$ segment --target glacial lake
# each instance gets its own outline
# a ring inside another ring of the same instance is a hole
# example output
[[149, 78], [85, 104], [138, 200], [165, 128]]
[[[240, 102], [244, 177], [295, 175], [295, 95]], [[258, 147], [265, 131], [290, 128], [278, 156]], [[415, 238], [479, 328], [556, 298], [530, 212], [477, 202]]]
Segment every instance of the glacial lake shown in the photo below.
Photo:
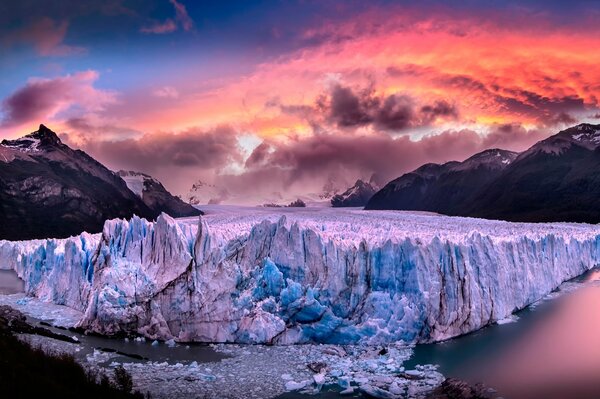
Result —
[[423, 363], [438, 364], [442, 373], [447, 377], [457, 377], [474, 383], [481, 382], [495, 389], [506, 398], [521, 399], [532, 398], [559, 399], [572, 398], [585, 399], [600, 398], [600, 269], [593, 270], [563, 286], [564, 293], [558, 292], [556, 298], [544, 301], [517, 313], [518, 321], [507, 324], [489, 326], [477, 332], [441, 343], [415, 346], [413, 357], [405, 364], [407, 368]]
[[[517, 313], [518, 321], [506, 324], [489, 326], [477, 332], [437, 344], [417, 345], [411, 358], [405, 365], [408, 370], [419, 364], [438, 364], [441, 372], [447, 377], [455, 377], [475, 383], [482, 382], [495, 389], [506, 398], [520, 399], [539, 398], [553, 399], [574, 398], [583, 399], [600, 397], [600, 269], [595, 269], [564, 285], [548, 299]], [[58, 332], [78, 337], [83, 344], [79, 357], [92, 353], [94, 348], [102, 348], [143, 357], [153, 361], [166, 361], [170, 363], [207, 362], [217, 361], [225, 356], [204, 345], [178, 345], [172, 348], [164, 344], [152, 345], [150, 341], [140, 342], [84, 335], [52, 328]], [[0, 275], [0, 293], [5, 294], [23, 291], [22, 281], [17, 278], [14, 272], [1, 270]], [[316, 397], [329, 398], [340, 397], [333, 387]], [[288, 392], [280, 398], [292, 398], [315, 397]], [[124, 355], [116, 361], [137, 361]]]

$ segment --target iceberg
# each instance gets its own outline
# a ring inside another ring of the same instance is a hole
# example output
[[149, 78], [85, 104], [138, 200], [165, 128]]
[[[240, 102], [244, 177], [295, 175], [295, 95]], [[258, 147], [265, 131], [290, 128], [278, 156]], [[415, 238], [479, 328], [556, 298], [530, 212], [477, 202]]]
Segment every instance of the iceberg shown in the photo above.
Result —
[[87, 234], [60, 240], [0, 241], [0, 268], [13, 269], [24, 280], [27, 295], [84, 312], [78, 326], [102, 334], [126, 333], [160, 340], [281, 344], [314, 343], [351, 344], [422, 343], [446, 340], [510, 318], [513, 313], [543, 298], [565, 281], [580, 275], [600, 262], [600, 229], [594, 225], [557, 223], [547, 224], [514, 223], [399, 211], [368, 211], [325, 208], [321, 209], [228, 211], [196, 218], [174, 219], [163, 213], [153, 223], [140, 218], [106, 221], [102, 234]]

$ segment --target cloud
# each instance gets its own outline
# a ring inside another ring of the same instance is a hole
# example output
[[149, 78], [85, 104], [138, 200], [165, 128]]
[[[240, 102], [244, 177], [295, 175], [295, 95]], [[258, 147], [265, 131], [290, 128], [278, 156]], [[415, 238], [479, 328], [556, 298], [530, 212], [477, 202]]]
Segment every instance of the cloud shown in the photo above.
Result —
[[485, 149], [498, 147], [513, 150], [522, 151], [549, 134], [539, 130], [529, 130], [518, 124], [495, 125], [487, 134], [480, 134], [472, 130], [450, 130], [426, 136], [419, 140], [415, 141], [406, 136], [393, 137], [387, 134], [369, 134], [365, 135], [341, 134], [335, 132], [295, 138], [284, 142], [266, 140], [255, 148], [246, 161], [246, 171], [236, 176], [221, 176], [222, 181], [227, 182], [229, 191], [244, 190], [251, 192], [260, 192], [279, 191], [290, 193], [304, 194], [321, 189], [333, 175], [336, 182], [352, 182], [357, 178], [368, 178], [374, 174], [386, 182], [416, 168], [424, 163], [435, 162], [441, 163], [453, 160], [464, 160], [475, 153]]
[[[347, 127], [367, 124], [372, 122], [373, 118], [370, 114], [369, 109], [371, 105], [362, 99], [349, 88], [336, 84], [332, 89], [330, 94], [329, 103], [321, 102], [322, 108], [329, 108], [329, 116], [339, 127]], [[362, 96], [367, 98], [368, 95]]]
[[173, 32], [177, 30], [177, 26], [175, 22], [171, 19], [167, 19], [167, 20], [161, 23], [156, 23], [147, 27], [143, 27], [139, 30], [143, 33], [148, 33], [161, 34]]
[[242, 153], [237, 140], [237, 134], [231, 127], [221, 126], [210, 130], [205, 130], [193, 128], [180, 133], [164, 133], [146, 134], [139, 138], [114, 141], [101, 141], [89, 140], [82, 145], [83, 149], [111, 165], [116, 167], [150, 172], [161, 170], [165, 168], [192, 168], [217, 170], [223, 168], [232, 163], [243, 161]]
[[30, 123], [35, 124], [46, 121], [61, 112], [76, 108], [89, 112], [97, 112], [103, 110], [106, 105], [116, 101], [116, 93], [111, 91], [96, 89], [93, 83], [100, 77], [96, 71], [89, 70], [52, 79], [40, 78], [30, 78], [25, 86], [19, 89], [3, 100], [1, 105], [2, 117], [0, 121], [0, 127], [10, 127]]
[[153, 95], [157, 97], [166, 98], [170, 98], [174, 99], [179, 97], [179, 92], [174, 87], [170, 86], [164, 86], [162, 87], [157, 89], [153, 91]]
[[[377, 129], [398, 132], [410, 128], [428, 126], [440, 119], [449, 120], [455, 120], [459, 117], [457, 108], [445, 100], [436, 100], [432, 103], [419, 106], [414, 98], [405, 94], [397, 93], [386, 96], [374, 94], [372, 89], [355, 90], [337, 83], [331, 87], [329, 94], [321, 95], [317, 101], [316, 110], [325, 114], [327, 121], [340, 128], [356, 127], [370, 125]], [[294, 111], [301, 107], [280, 106], [282, 111], [287, 112], [290, 108]]]
[[260, 166], [264, 166], [267, 159], [272, 148], [267, 142], [262, 142], [255, 148], [247, 159], [245, 163], [245, 168], [254, 168]]
[[423, 120], [429, 123], [434, 121], [439, 117], [455, 119], [459, 118], [458, 112], [454, 105], [451, 104], [444, 100], [437, 100], [434, 104], [430, 105], [426, 105], [422, 106], [420, 111], [423, 116]]
[[[75, 145], [83, 150], [113, 170], [125, 169], [147, 173], [161, 180], [166, 187], [174, 192], [183, 194], [189, 190], [191, 184], [201, 177], [213, 177], [221, 171], [233, 164], [243, 164], [243, 152], [238, 143], [238, 133], [229, 126], [220, 126], [212, 129], [192, 128], [179, 133], [168, 132], [147, 134], [139, 137], [120, 140], [110, 139], [110, 132], [104, 131], [81, 138], [77, 137], [78, 143], [71, 142], [69, 138], [73, 135], [77, 135], [77, 131], [62, 136], [68, 144]], [[97, 125], [93, 131], [97, 131], [102, 127]], [[99, 141], [99, 137], [108, 138]]]
[[508, 123], [504, 124], [496, 124], [491, 126], [488, 132], [482, 139], [482, 148], [499, 148], [517, 151], [525, 150], [535, 143], [549, 136], [553, 132], [543, 129], [527, 129], [520, 124], [516, 123]]
[[[461, 160], [487, 148], [501, 148], [522, 151], [549, 134], [545, 131], [525, 128], [519, 124], [494, 125], [484, 135], [468, 129], [446, 131], [425, 136], [415, 141], [404, 135], [395, 137], [384, 133], [371, 134], [341, 133], [335, 130], [307, 136], [293, 136], [286, 140], [265, 139], [248, 155], [239, 143], [241, 133], [226, 125], [212, 129], [193, 128], [179, 133], [162, 133], [148, 134], [123, 140], [116, 140], [128, 129], [105, 125], [93, 125], [82, 119], [72, 119], [67, 126], [76, 131], [85, 130], [88, 134], [78, 137], [72, 132], [62, 136], [68, 144], [75, 144], [112, 169], [124, 169], [141, 171], [157, 177], [173, 192], [183, 194], [189, 190], [191, 183], [199, 179], [206, 180], [229, 192], [234, 201], [242, 199], [250, 203], [309, 194], [321, 192], [324, 186], [333, 181], [338, 188], [346, 188], [358, 178], [368, 179], [375, 173], [382, 184], [425, 163]], [[236, 172], [232, 173], [231, 164], [238, 165]], [[140, 134], [130, 129], [129, 135]], [[110, 134], [117, 128], [119, 135]]]
[[175, 0], [169, 0], [174, 7], [176, 12], [176, 20], [182, 27], [186, 31], [190, 31], [194, 25], [193, 21], [189, 15], [185, 6]]
[[173, 6], [175, 10], [175, 19], [169, 18], [163, 22], [156, 22], [149, 26], [143, 27], [139, 30], [143, 33], [160, 34], [170, 33], [176, 31], [179, 25], [184, 31], [190, 31], [194, 28], [194, 23], [192, 19], [189, 15], [185, 6], [181, 3], [175, 0], [168, 0]]
[[11, 47], [18, 44], [28, 44], [33, 46], [39, 55], [44, 56], [64, 56], [84, 53], [86, 48], [64, 44], [65, 35], [66, 36], [69, 24], [67, 20], [56, 21], [48, 17], [41, 17], [30, 24], [6, 34], [1, 43], [6, 47]]

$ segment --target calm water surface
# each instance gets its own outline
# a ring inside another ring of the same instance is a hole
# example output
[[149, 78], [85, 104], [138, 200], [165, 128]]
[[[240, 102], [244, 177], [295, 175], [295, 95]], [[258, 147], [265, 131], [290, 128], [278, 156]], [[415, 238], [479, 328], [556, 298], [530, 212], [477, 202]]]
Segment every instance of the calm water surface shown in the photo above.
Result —
[[522, 399], [537, 398], [558, 399], [579, 398], [600, 398], [600, 283], [600, 270], [594, 269], [577, 280], [586, 283], [574, 291], [518, 313], [519, 319], [516, 323], [491, 326], [472, 334], [442, 343], [427, 345], [418, 345], [408, 367], [421, 363], [439, 364], [441, 372], [448, 377], [457, 377], [473, 382], [483, 382], [496, 389], [506, 398]]

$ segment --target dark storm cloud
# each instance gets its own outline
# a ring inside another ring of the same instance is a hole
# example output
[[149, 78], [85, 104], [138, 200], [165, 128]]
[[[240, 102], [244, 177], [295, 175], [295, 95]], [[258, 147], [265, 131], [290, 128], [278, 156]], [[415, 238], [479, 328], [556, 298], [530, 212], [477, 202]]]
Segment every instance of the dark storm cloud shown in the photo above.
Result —
[[577, 124], [579, 120], [568, 113], [564, 112], [559, 113], [551, 116], [546, 120], [545, 125], [551, 127], [551, 126], [562, 125], [568, 126]]
[[[331, 89], [329, 93], [322, 95], [318, 100], [314, 112], [319, 112], [324, 114], [328, 122], [340, 128], [346, 128], [372, 125], [378, 129], [397, 132], [408, 128], [426, 126], [440, 118], [449, 119], [458, 119], [458, 111], [454, 105], [444, 100], [438, 100], [433, 103], [418, 106], [415, 100], [407, 95], [398, 93], [387, 96], [376, 96], [371, 89], [355, 90], [337, 83]], [[282, 112], [288, 112], [285, 107], [281, 106]]]
[[521, 151], [524, 150], [538, 141], [548, 137], [549, 133], [548, 131], [537, 129], [526, 129], [520, 124], [516, 123], [508, 124], [499, 124], [492, 126], [490, 131], [482, 140], [482, 148], [499, 148], [517, 151]]
[[498, 91], [504, 96], [504, 102], [511, 110], [524, 112], [541, 113], [546, 115], [577, 110], [582, 110], [586, 107], [583, 99], [575, 95], [551, 98], [531, 91], [517, 88], [502, 88]]
[[439, 117], [458, 119], [458, 113], [455, 107], [451, 104], [444, 100], [438, 100], [432, 105], [426, 105], [422, 107], [420, 111], [425, 121], [431, 122], [435, 121]]
[[[199, 176], [216, 176], [215, 184], [238, 196], [262, 194], [269, 195], [284, 192], [318, 192], [333, 175], [333, 181], [353, 183], [358, 177], [366, 178], [376, 173], [382, 182], [386, 182], [425, 163], [465, 159], [475, 153], [488, 148], [501, 148], [522, 151], [546, 136], [547, 132], [526, 129], [518, 124], [496, 125], [486, 136], [470, 130], [446, 131], [436, 135], [428, 135], [415, 142], [406, 136], [394, 137], [384, 133], [367, 135], [341, 134], [335, 131], [291, 138], [285, 142], [266, 140], [259, 144], [245, 160], [244, 169], [241, 173], [229, 174], [226, 169], [232, 163], [243, 164], [244, 156], [238, 144], [239, 133], [228, 127], [222, 127], [211, 130], [192, 129], [178, 134], [170, 133], [157, 134], [117, 141], [96, 141], [104, 134], [103, 130], [111, 130], [110, 125], [94, 127], [84, 121], [76, 119], [69, 123], [74, 128], [84, 129], [97, 140], [78, 145], [85, 151], [114, 170], [123, 169], [146, 172], [169, 184], [169, 188], [178, 193], [185, 193]], [[68, 144], [68, 136], [63, 136]]]
[[57, 105], [57, 99], [54, 92], [59, 92], [63, 85], [59, 82], [49, 82], [42, 84], [29, 84], [14, 93], [2, 102], [3, 117], [0, 126], [12, 126], [38, 119], [43, 120], [48, 113]]

